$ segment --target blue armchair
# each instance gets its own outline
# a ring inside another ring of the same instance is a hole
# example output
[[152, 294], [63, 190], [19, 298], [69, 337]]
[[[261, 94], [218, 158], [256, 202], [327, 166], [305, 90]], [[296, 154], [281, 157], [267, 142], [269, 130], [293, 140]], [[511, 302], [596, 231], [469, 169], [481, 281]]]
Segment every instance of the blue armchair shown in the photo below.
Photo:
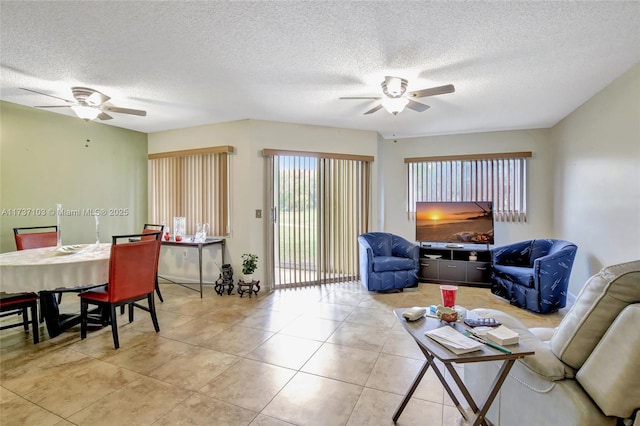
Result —
[[577, 246], [571, 242], [551, 239], [539, 239], [520, 242], [491, 249], [492, 269], [492, 293], [509, 300], [511, 304], [538, 313], [549, 313], [554, 312], [566, 305], [567, 290], [573, 263], [577, 250]]
[[387, 292], [397, 291], [407, 287], [414, 287], [418, 285], [419, 252], [418, 245], [410, 242], [403, 238], [389, 233], [378, 232], [364, 233], [358, 237], [360, 264], [360, 276], [363, 286], [370, 291]]

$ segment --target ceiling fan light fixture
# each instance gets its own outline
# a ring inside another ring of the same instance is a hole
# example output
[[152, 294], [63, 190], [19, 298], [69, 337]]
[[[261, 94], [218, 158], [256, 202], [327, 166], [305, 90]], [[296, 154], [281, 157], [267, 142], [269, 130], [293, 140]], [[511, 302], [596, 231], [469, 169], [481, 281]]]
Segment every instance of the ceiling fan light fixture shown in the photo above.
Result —
[[79, 118], [87, 120], [92, 120], [96, 119], [101, 112], [98, 108], [93, 107], [84, 105], [73, 105], [70, 107]]
[[395, 98], [401, 97], [405, 92], [407, 87], [407, 80], [402, 78], [396, 77], [387, 76], [381, 85], [382, 85], [383, 92], [386, 96], [390, 97]]
[[409, 102], [407, 98], [402, 97], [392, 98], [387, 97], [382, 99], [381, 102], [384, 108], [390, 113], [396, 115], [404, 109]]

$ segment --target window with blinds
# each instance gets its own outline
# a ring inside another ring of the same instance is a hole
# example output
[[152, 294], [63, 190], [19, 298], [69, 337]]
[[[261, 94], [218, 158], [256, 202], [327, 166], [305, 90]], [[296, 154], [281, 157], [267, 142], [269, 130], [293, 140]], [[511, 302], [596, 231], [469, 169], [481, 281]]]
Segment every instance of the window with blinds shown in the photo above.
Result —
[[531, 152], [517, 152], [519, 153], [486, 154], [471, 156], [405, 158], [407, 182], [407, 211], [410, 219], [415, 219], [416, 202], [431, 201], [492, 201], [495, 221], [512, 222], [526, 222], [527, 178], [527, 158], [531, 157]]
[[151, 187], [149, 213], [149, 220], [156, 224], [164, 222], [172, 228], [174, 217], [187, 217], [187, 234], [194, 234], [196, 223], [209, 223], [209, 235], [226, 236], [229, 230], [229, 153], [233, 153], [233, 147], [225, 146], [212, 148], [181, 151], [149, 155]]

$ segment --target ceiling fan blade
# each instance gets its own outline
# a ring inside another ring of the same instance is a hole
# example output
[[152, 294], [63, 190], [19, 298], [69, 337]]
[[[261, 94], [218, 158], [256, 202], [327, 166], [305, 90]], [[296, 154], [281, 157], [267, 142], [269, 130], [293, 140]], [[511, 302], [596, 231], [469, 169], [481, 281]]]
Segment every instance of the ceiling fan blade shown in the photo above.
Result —
[[422, 112], [430, 108], [430, 106], [425, 104], [424, 104], [408, 99], [409, 103], [405, 106], [408, 108], [418, 112]]
[[101, 109], [104, 111], [112, 112], [117, 113], [128, 114], [142, 116], [146, 116], [146, 111], [133, 109], [123, 108], [112, 106], [103, 106]]
[[343, 100], [369, 100], [367, 99], [378, 100], [382, 98], [380, 97], [341, 97], [338, 99]]
[[36, 108], [70, 108], [71, 105], [57, 105], [55, 106], [33, 106]]
[[384, 107], [382, 106], [384, 105], [380, 104], [370, 110], [364, 113], [364, 115], [370, 114], [375, 112]]
[[50, 97], [62, 100], [63, 101], [70, 103], [74, 103], [74, 101], [62, 98], [59, 97], [34, 90], [25, 88], [21, 88], [19, 89], [23, 90], [39, 94]]
[[417, 98], [445, 94], [454, 92], [455, 90], [454, 86], [451, 84], [447, 85], [441, 86], [410, 92], [407, 95], [408, 97]]
[[97, 119], [102, 120], [108, 120], [113, 119], [113, 117], [109, 115], [104, 112], [101, 112], [97, 117]]

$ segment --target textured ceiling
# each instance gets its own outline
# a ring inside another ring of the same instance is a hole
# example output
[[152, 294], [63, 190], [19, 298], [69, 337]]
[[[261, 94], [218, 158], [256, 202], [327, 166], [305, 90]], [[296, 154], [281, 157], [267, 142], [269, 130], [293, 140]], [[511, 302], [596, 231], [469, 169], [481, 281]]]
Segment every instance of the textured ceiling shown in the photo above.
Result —
[[[221, 1], [64, 1], [0, 1], [0, 28], [1, 99], [24, 105], [59, 105], [61, 101], [18, 89], [23, 87], [70, 99], [70, 86], [92, 87], [110, 96], [112, 105], [149, 111], [147, 117], [117, 114], [105, 124], [146, 132], [151, 132], [245, 119], [256, 119], [370, 130], [387, 138], [514, 129], [550, 127], [640, 61], [640, 1], [528, 2], [298, 1], [231, 2]], [[424, 112], [406, 110], [395, 117], [383, 110], [369, 115], [362, 114], [376, 105], [374, 100], [338, 100], [345, 96], [375, 96], [381, 94], [380, 84], [386, 75], [407, 78], [409, 91], [454, 83], [455, 93], [421, 99], [432, 107]], [[67, 107], [52, 111], [72, 115]]]

